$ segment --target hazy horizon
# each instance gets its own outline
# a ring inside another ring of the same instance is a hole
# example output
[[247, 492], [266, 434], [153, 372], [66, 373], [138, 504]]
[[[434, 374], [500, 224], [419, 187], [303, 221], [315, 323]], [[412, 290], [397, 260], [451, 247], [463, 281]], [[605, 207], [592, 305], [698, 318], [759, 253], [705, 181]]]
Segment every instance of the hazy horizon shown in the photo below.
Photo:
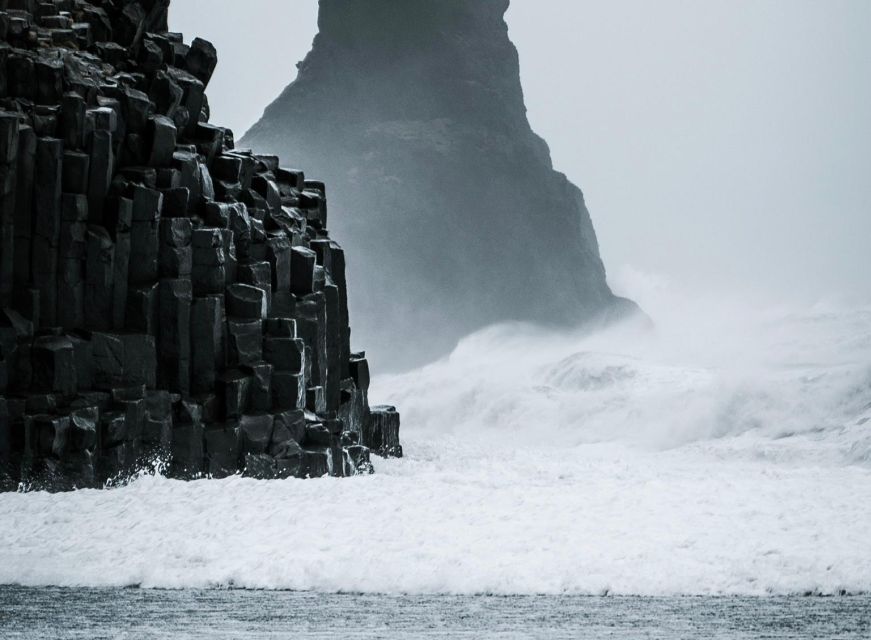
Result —
[[[785, 300], [870, 299], [871, 179], [871, 4], [845, 0], [827, 3], [781, 0], [695, 3], [671, 0], [653, 5], [636, 0], [599, 4], [586, 2], [514, 0], [507, 16], [511, 37], [519, 51], [523, 85], [532, 128], [549, 143], [556, 167], [585, 191], [612, 286], [625, 294], [622, 273], [641, 271], [695, 290], [715, 287]], [[307, 54], [316, 31], [317, 1], [282, 2], [253, 0], [242, 14], [226, 0], [177, 0], [172, 4], [171, 29], [212, 40], [218, 48], [220, 63], [209, 90], [213, 122], [231, 126], [239, 139], [296, 74], [295, 64]], [[347, 246], [353, 238], [336, 238]]]

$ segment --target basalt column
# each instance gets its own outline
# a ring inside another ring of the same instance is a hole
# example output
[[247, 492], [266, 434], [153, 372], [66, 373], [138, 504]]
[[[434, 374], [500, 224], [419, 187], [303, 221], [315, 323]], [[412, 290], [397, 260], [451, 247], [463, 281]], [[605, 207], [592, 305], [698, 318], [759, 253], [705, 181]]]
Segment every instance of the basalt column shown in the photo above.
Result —
[[181, 34], [166, 32], [168, 0], [0, 0], [0, 489], [103, 487], [158, 459], [174, 478], [221, 477], [239, 472], [262, 479], [371, 473], [370, 448], [380, 455], [401, 455], [395, 409], [369, 406], [366, 354], [351, 352], [344, 251], [327, 233], [326, 184], [284, 167], [277, 156], [236, 148], [231, 130], [209, 123], [205, 90], [218, 62], [215, 47], [200, 38], [187, 45]]

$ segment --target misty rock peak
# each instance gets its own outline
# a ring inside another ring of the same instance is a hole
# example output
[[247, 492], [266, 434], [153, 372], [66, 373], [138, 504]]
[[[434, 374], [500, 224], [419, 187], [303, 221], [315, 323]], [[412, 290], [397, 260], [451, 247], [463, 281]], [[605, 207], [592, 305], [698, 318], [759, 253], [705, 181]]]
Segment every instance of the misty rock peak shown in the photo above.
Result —
[[320, 0], [318, 33], [310, 53], [298, 66], [298, 76], [267, 109], [241, 142], [302, 162], [331, 185], [331, 230], [344, 236], [354, 281], [351, 305], [356, 331], [371, 346], [374, 356], [401, 366], [419, 363], [446, 353], [462, 336], [491, 324], [510, 320], [573, 325], [631, 312], [635, 305], [614, 296], [608, 286], [594, 230], [581, 191], [553, 169], [547, 144], [532, 131], [526, 116], [517, 54], [504, 19], [509, 0]]
[[[319, 31], [314, 50], [324, 48], [324, 55], [306, 59], [306, 67], [327, 64], [334, 73], [333, 65], [340, 65], [344, 74], [354, 72], [357, 79], [355, 101], [346, 105], [350, 111], [359, 113], [359, 107], [376, 108], [382, 119], [455, 117], [458, 113], [487, 120], [507, 117], [515, 125], [525, 118], [516, 51], [508, 38], [503, 16], [508, 7], [508, 0], [481, 0], [474, 2], [459, 0], [408, 0], [398, 3], [391, 0], [325, 0], [320, 3]], [[365, 89], [373, 82], [402, 89], [388, 98]], [[426, 83], [426, 91], [420, 90], [423, 79]]]

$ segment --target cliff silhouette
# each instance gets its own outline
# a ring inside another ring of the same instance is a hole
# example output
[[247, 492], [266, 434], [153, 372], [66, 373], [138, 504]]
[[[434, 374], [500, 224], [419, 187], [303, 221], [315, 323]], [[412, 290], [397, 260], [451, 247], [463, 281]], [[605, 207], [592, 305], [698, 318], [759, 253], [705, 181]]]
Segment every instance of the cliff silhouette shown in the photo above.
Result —
[[330, 183], [330, 229], [344, 238], [351, 269], [350, 301], [356, 333], [383, 362], [399, 367], [420, 364], [449, 351], [461, 337], [495, 322], [520, 321], [565, 325], [604, 320], [634, 311], [635, 304], [614, 296], [607, 283], [595, 232], [581, 191], [553, 167], [547, 144], [532, 131], [526, 115], [517, 54], [504, 19], [509, 0], [403, 0], [320, 0], [319, 33], [294, 82], [284, 90], [242, 140], [242, 144], [279, 154], [291, 164], [305, 162], [309, 174]]

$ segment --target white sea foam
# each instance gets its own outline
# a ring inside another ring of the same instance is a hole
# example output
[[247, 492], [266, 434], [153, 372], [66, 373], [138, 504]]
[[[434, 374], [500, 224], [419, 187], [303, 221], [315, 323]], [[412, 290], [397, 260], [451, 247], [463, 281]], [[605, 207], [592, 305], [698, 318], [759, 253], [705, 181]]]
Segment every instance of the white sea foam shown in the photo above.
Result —
[[449, 358], [414, 372], [375, 379], [372, 400], [399, 404], [403, 413], [404, 461], [376, 461], [376, 476], [343, 480], [261, 482], [238, 478], [187, 483], [148, 477], [116, 491], [0, 496], [0, 583], [73, 585], [228, 586], [374, 592], [505, 593], [748, 594], [871, 590], [871, 307], [818, 306], [800, 311], [741, 304], [718, 297], [683, 299], [660, 284], [644, 284], [636, 274], [632, 290], [657, 323], [654, 331], [632, 323], [592, 335], [556, 333], [525, 326], [493, 327], [465, 340]]

